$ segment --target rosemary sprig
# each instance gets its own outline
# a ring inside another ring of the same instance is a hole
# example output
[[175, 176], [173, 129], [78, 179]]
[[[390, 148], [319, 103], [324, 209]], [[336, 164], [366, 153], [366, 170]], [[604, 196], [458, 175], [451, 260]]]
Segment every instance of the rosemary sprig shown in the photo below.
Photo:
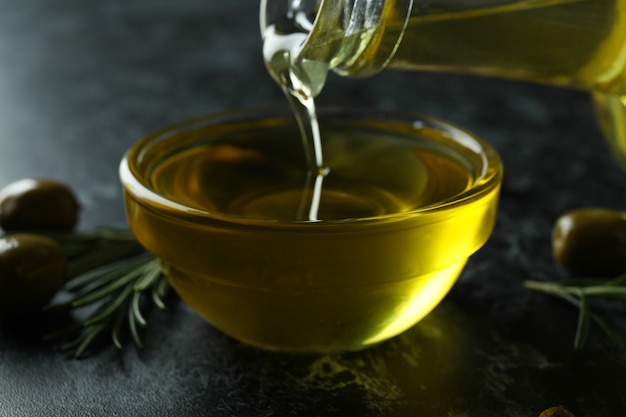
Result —
[[609, 297], [626, 299], [626, 272], [618, 277], [610, 279], [594, 278], [571, 279], [555, 282], [525, 281], [524, 286], [529, 289], [534, 290], [558, 297], [564, 300], [578, 308], [578, 320], [574, 342], [574, 348], [577, 352], [584, 347], [592, 323], [598, 326], [604, 333], [616, 346], [623, 348], [623, 344], [607, 323], [591, 310], [589, 299], [593, 297]]
[[106, 228], [93, 231], [62, 234], [41, 233], [58, 241], [68, 257], [68, 264], [67, 280], [63, 288], [71, 294], [69, 300], [46, 306], [43, 311], [51, 314], [58, 313], [73, 313], [84, 308], [91, 308], [91, 312], [80, 322], [44, 336], [45, 340], [63, 339], [70, 341], [62, 345], [61, 349], [66, 350], [72, 349], [76, 358], [83, 356], [96, 340], [109, 333], [113, 344], [118, 348], [122, 349], [122, 333], [127, 331], [138, 348], [144, 347], [138, 330], [148, 324], [141, 311], [142, 304], [149, 302], [161, 309], [165, 308], [164, 298], [168, 292], [169, 286], [155, 257], [144, 251], [129, 231]]

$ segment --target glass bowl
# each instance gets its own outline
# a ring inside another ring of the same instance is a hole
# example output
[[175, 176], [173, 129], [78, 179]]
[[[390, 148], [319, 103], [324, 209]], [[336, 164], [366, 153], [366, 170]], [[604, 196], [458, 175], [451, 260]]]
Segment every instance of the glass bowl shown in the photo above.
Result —
[[181, 298], [212, 325], [244, 343], [272, 350], [323, 352], [356, 350], [392, 337], [417, 323], [445, 297], [471, 256], [487, 241], [494, 227], [502, 170], [500, 158], [491, 146], [467, 131], [436, 119], [408, 113], [331, 107], [319, 111], [326, 171], [309, 171], [295, 120], [287, 108], [267, 106], [225, 112], [192, 119], [161, 130], [139, 141], [126, 153], [120, 167], [129, 223], [138, 240], [161, 261], [162, 269]]

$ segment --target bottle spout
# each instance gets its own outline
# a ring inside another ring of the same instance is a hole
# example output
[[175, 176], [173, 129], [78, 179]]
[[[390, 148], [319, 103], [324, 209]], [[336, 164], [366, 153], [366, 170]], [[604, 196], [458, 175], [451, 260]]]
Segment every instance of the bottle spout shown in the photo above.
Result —
[[[321, 65], [342, 75], [349, 76], [370, 76], [382, 70], [393, 55], [401, 39], [411, 11], [413, 0], [261, 0], [260, 27], [265, 44], [278, 37], [290, 38], [290, 60], [308, 65], [314, 61], [316, 69]], [[265, 54], [266, 63], [269, 57]], [[270, 50], [277, 49], [270, 46]]]

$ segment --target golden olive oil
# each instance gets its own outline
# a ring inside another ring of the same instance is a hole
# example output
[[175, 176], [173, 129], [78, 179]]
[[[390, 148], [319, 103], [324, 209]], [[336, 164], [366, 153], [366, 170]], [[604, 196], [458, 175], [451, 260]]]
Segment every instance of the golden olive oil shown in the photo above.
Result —
[[460, 71], [582, 89], [592, 92], [599, 124], [607, 140], [622, 163], [626, 167], [626, 0], [563, 0], [519, 2], [520, 8], [487, 9], [411, 18], [395, 57], [390, 67], [404, 69], [428, 69]]
[[594, 90], [623, 93], [626, 88], [626, 0], [544, 0], [540, 1], [520, 1], [504, 6], [462, 10], [411, 16], [406, 29], [390, 66], [394, 68], [413, 69], [433, 69], [467, 71], [487, 75]]
[[599, 124], [618, 158], [626, 165], [626, 0], [532, 0], [515, 2], [507, 6], [462, 10], [411, 16], [394, 58], [389, 64], [391, 68], [415, 70], [424, 69], [458, 71], [588, 90], [593, 94]]
[[[355, 349], [388, 338], [410, 327], [437, 305], [453, 284], [469, 256], [486, 241], [494, 225], [499, 165], [492, 161], [487, 171], [484, 157], [474, 151], [478, 143], [454, 141], [444, 131], [420, 124], [411, 126], [371, 120], [321, 119], [325, 163], [330, 169], [320, 190], [317, 221], [298, 221], [309, 173], [296, 125], [288, 118], [240, 125], [230, 134], [211, 133], [175, 135], [141, 156], [147, 161], [147, 187], [174, 204], [127, 195], [128, 217], [139, 240], [161, 259], [165, 272], [181, 297], [216, 327], [242, 341], [267, 348], [310, 351]], [[459, 198], [485, 181], [485, 189], [469, 198]]]
[[[272, 221], [297, 221], [308, 173], [297, 131], [274, 129], [271, 136], [252, 135], [236, 136], [190, 148], [163, 162], [152, 172], [151, 181], [154, 190], [177, 202], [197, 209], [250, 219], [266, 219]], [[325, 162], [331, 169], [324, 182], [319, 200], [319, 221], [358, 219], [408, 212], [447, 201], [462, 193], [472, 186], [474, 173], [471, 168], [449, 155], [448, 151], [410, 140], [403, 140], [384, 133], [370, 132], [359, 126], [333, 133], [331, 125], [331, 132], [324, 132]]]

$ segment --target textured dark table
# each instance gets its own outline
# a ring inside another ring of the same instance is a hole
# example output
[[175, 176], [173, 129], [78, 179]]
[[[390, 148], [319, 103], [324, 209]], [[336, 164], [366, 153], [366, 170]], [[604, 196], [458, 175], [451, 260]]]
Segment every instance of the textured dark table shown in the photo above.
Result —
[[[0, 416], [313, 416], [532, 417], [548, 406], [565, 403], [579, 417], [626, 416], [626, 353], [613, 348], [595, 328], [583, 353], [571, 352], [577, 312], [557, 300], [523, 289], [523, 279], [552, 280], [566, 276], [551, 261], [549, 234], [555, 218], [566, 209], [593, 204], [626, 210], [626, 173], [619, 168], [604, 145], [586, 94], [507, 82], [448, 75], [387, 72], [368, 80], [349, 80], [332, 77], [319, 102], [410, 109], [447, 119], [466, 127], [492, 142], [502, 154], [507, 171], [497, 226], [491, 241], [473, 258], [449, 297], [422, 323], [393, 340], [362, 352], [329, 356], [292, 356], [263, 352], [242, 345], [220, 334], [174, 298], [167, 312], [150, 313], [144, 351], [106, 349], [83, 360], [73, 360], [50, 345], [39, 343], [37, 326], [18, 329], [0, 321]], [[0, 185], [24, 177], [51, 177], [67, 182], [77, 190], [83, 206], [81, 228], [126, 224], [116, 166], [125, 150], [142, 135], [173, 122], [212, 111], [281, 100], [280, 93], [263, 68], [257, 24], [258, 3], [245, 0], [214, 1], [194, 0], [0, 0]], [[616, 302], [598, 306], [613, 325], [625, 333], [624, 308]]]

